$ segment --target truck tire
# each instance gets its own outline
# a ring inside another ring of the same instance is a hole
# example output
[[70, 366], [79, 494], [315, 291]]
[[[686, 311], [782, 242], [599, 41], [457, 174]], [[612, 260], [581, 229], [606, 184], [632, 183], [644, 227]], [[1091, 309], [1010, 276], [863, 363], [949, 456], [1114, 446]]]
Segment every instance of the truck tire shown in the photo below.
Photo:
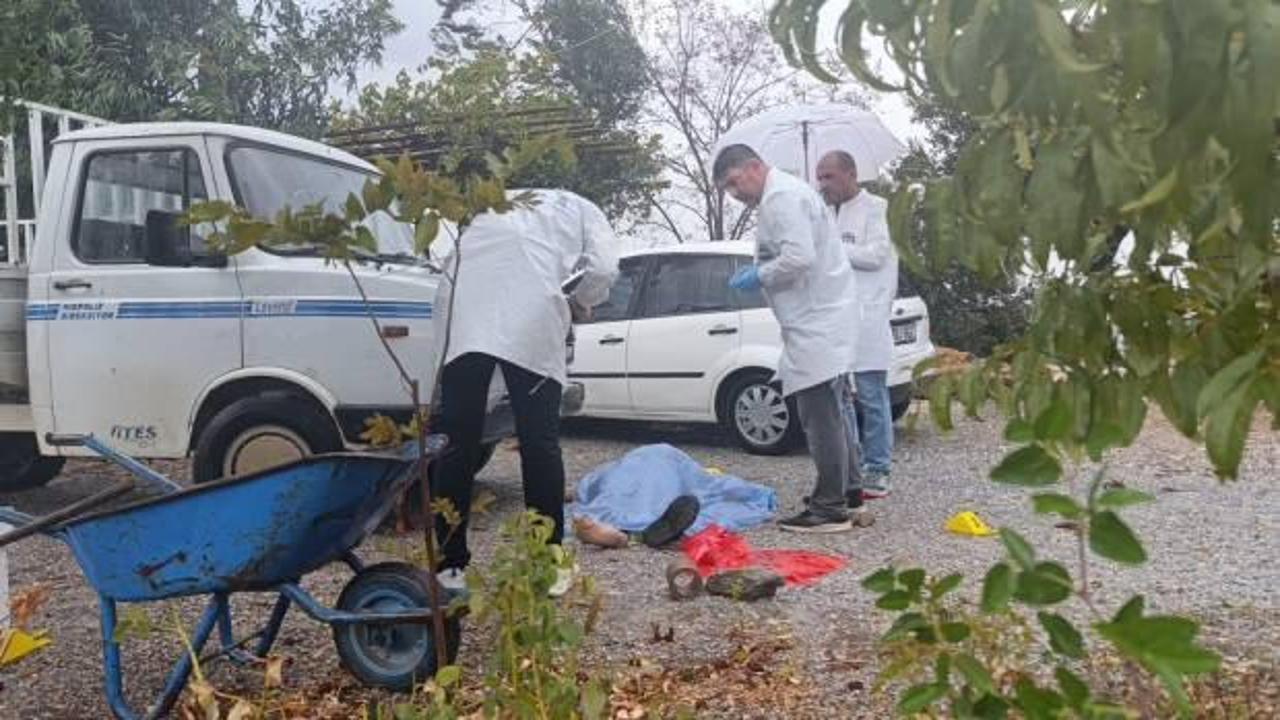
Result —
[[192, 474], [195, 484], [226, 477], [239, 476], [297, 460], [310, 455], [343, 450], [344, 446], [340, 432], [332, 419], [310, 399], [287, 393], [268, 393], [249, 397], [233, 402], [213, 416], [198, 437], [193, 460]]
[[724, 396], [723, 422], [737, 443], [749, 453], [760, 455], [780, 455], [788, 453], [798, 445], [803, 433], [794, 404], [783, 397], [779, 388], [769, 382], [769, 374], [765, 372], [751, 372], [732, 380]]
[[46, 484], [59, 474], [65, 462], [65, 458], [41, 456], [36, 437], [33, 433], [0, 433], [0, 492], [12, 492], [32, 489]]

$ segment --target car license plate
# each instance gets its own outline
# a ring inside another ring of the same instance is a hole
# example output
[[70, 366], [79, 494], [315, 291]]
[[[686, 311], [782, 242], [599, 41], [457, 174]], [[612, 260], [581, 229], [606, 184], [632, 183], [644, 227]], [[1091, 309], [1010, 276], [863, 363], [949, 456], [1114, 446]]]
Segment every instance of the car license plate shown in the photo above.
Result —
[[917, 339], [917, 333], [916, 322], [896, 324], [891, 325], [894, 345], [899, 345], [914, 344]]

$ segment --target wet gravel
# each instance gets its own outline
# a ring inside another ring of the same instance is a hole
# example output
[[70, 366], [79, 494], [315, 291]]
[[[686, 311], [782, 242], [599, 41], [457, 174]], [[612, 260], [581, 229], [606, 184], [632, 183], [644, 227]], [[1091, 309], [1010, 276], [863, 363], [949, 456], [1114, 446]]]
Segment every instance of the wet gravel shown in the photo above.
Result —
[[[859, 584], [860, 577], [886, 564], [922, 565], [940, 574], [959, 570], [976, 580], [1002, 552], [998, 540], [962, 538], [944, 532], [944, 520], [959, 510], [975, 510], [991, 524], [1018, 528], [1046, 555], [1074, 568], [1075, 536], [1032, 514], [1025, 491], [993, 484], [984, 477], [1004, 452], [1000, 421], [963, 421], [948, 435], [922, 420], [913, 428], [899, 427], [892, 498], [872, 504], [875, 526], [836, 536], [796, 537], [766, 525], [747, 534], [755, 547], [811, 549], [847, 557], [849, 566], [809, 588], [783, 590], [775, 600], [748, 605], [716, 597], [675, 604], [665, 596], [664, 568], [673, 555], [635, 546], [621, 550], [579, 549], [580, 563], [605, 596], [604, 614], [586, 649], [588, 666], [624, 669], [653, 662], [660, 667], [703, 667], [732, 653], [744, 632], [787, 636], [792, 647], [782, 663], [810, 689], [803, 706], [780, 710], [744, 708], [729, 696], [702, 707], [702, 714], [742, 717], [885, 717], [890, 699], [870, 694], [877, 666], [872, 645], [889, 621]], [[1142, 591], [1154, 609], [1190, 613], [1205, 619], [1207, 639], [1229, 655], [1271, 664], [1280, 662], [1280, 507], [1280, 441], [1266, 417], [1256, 421], [1240, 480], [1224, 485], [1215, 480], [1201, 449], [1174, 433], [1156, 413], [1136, 445], [1109, 460], [1108, 478], [1157, 495], [1159, 502], [1124, 511], [1151, 554], [1150, 563], [1137, 569], [1098, 564], [1090, 572], [1098, 600], [1105, 606]], [[0, 718], [106, 718], [96, 600], [65, 546], [39, 537], [9, 548], [11, 583], [15, 591], [39, 583], [51, 589], [51, 597], [34, 622], [54, 636], [53, 646], [0, 674]], [[796, 509], [812, 483], [812, 465], [805, 454], [774, 458], [749, 457], [725, 440], [716, 428], [656, 426], [578, 421], [568, 426], [564, 450], [570, 479], [641, 444], [669, 441], [701, 462], [776, 488], [783, 511]], [[291, 689], [345, 684], [327, 629], [294, 612], [287, 622], [277, 650], [291, 658], [285, 681]], [[471, 533], [477, 562], [486, 561], [498, 522], [521, 503], [517, 454], [503, 450], [483, 473], [482, 486], [497, 497], [490, 514], [478, 519]], [[128, 695], [137, 708], [146, 705], [179, 650], [173, 634], [164, 632], [125, 643]], [[110, 481], [116, 471], [98, 462], [70, 462], [62, 477], [44, 489], [0, 497], [0, 502], [31, 512], [44, 512], [86, 495]], [[309, 576], [303, 584], [323, 601], [332, 604], [350, 573], [334, 566]], [[149, 622], [160, 627], [191, 620], [199, 605], [191, 600], [146, 606]], [[245, 632], [267, 616], [271, 598], [248, 596], [236, 600], [237, 626]], [[214, 684], [251, 688], [261, 683], [260, 673], [213, 665]], [[466, 634], [460, 660], [468, 668], [484, 665], [484, 633]], [[378, 540], [365, 546], [367, 560], [385, 554], [390, 541]], [[161, 464], [164, 471], [182, 477], [181, 464]], [[654, 642], [654, 626], [672, 639]]]

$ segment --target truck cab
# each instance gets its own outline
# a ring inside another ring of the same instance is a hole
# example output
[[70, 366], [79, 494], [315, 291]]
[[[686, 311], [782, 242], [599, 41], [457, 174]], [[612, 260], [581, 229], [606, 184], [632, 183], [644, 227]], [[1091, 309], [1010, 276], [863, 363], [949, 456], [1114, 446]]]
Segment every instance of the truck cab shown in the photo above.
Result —
[[[261, 218], [273, 218], [280, 209], [319, 203], [335, 211], [377, 171], [369, 162], [322, 144], [262, 129], [208, 123], [104, 125], [66, 133], [54, 140], [28, 265], [0, 272], [0, 316], [14, 332], [14, 303], [21, 299], [25, 373], [10, 353], [0, 379], [0, 440], [12, 461], [19, 445], [53, 457], [81, 454], [81, 449], [47, 445], [45, 433], [93, 433], [132, 455], [149, 458], [193, 457], [192, 476], [197, 482], [251, 472], [309, 454], [361, 446], [367, 419], [379, 413], [403, 421], [412, 416], [411, 398], [382, 345], [385, 339], [419, 383], [427, 403], [436, 357], [432, 305], [440, 275], [414, 255], [411, 229], [382, 214], [369, 220], [379, 251], [353, 266], [369, 302], [364, 302], [345, 266], [325, 262], [314, 247], [255, 248], [229, 257], [206, 246], [211, 227], [185, 226], [179, 219], [193, 203], [213, 199], [234, 202]], [[491, 390], [488, 438], [492, 442], [512, 432], [500, 381]], [[374, 329], [370, 314], [380, 322], [382, 339]]]

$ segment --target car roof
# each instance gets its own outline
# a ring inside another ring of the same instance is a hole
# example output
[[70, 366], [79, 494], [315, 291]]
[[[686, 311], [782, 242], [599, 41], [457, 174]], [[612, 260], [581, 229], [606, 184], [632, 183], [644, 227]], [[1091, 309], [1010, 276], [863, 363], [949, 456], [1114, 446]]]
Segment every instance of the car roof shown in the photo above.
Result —
[[288, 150], [368, 171], [377, 171], [373, 165], [352, 154], [318, 142], [267, 129], [231, 124], [204, 122], [145, 122], [114, 124], [84, 128], [60, 135], [54, 143], [96, 140], [134, 139], [199, 135], [225, 137]]
[[754, 255], [755, 245], [749, 241], [718, 241], [712, 242], [682, 243], [656, 246], [628, 252], [622, 255], [627, 258], [677, 254], [715, 254], [749, 256]]

